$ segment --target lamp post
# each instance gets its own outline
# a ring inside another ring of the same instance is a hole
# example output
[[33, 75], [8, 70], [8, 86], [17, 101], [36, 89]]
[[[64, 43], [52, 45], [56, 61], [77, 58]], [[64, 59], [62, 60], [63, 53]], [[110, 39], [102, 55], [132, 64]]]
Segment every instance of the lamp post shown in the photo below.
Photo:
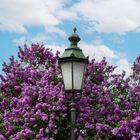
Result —
[[76, 32], [76, 28], [74, 28], [73, 31], [74, 31], [69, 38], [68, 38], [70, 42], [71, 42], [69, 47], [66, 49], [65, 50], [63, 54], [58, 60], [58, 62], [61, 68], [63, 79], [63, 80], [65, 91], [68, 95], [68, 93], [72, 93], [72, 97], [70, 105], [71, 109], [70, 108], [71, 114], [71, 121], [72, 125], [71, 132], [71, 140], [76, 140], [76, 135], [74, 131], [76, 123], [76, 104], [74, 100], [74, 94], [77, 92], [81, 91], [83, 80], [83, 78], [85, 70], [85, 66], [88, 61], [88, 57], [85, 57], [82, 51], [77, 45], [80, 40], [80, 38]]

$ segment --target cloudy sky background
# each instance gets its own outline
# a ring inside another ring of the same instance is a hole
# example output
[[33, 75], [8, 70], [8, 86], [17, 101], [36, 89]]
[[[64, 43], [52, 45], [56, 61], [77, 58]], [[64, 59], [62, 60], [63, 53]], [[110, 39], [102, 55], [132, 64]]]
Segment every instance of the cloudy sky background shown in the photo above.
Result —
[[77, 27], [77, 32], [81, 38], [79, 45], [80, 48], [82, 48], [85, 54], [90, 56], [90, 59], [95, 58], [96, 60], [100, 60], [104, 57], [106, 57], [109, 63], [118, 66], [116, 72], [120, 72], [125, 69], [128, 75], [130, 73], [130, 69], [133, 63], [136, 58], [140, 53], [140, 0], [0, 0], [0, 70], [2, 66], [2, 61], [8, 61], [8, 58], [12, 55], [16, 56], [18, 49], [18, 45], [22, 45], [26, 42], [29, 43], [33, 42], [34, 43], [38, 42], [40, 43], [44, 43], [46, 47], [53, 48], [54, 51], [58, 50], [62, 51], [70, 45], [67, 39], [73, 29], [73, 27]]

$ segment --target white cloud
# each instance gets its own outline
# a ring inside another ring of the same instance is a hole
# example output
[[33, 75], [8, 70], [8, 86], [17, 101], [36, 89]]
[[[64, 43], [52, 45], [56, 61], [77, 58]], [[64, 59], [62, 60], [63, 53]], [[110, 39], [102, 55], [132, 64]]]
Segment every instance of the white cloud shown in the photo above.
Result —
[[97, 60], [102, 60], [103, 57], [106, 57], [107, 59], [108, 60], [112, 60], [113, 58], [113, 60], [118, 58], [117, 54], [115, 52], [105, 45], [101, 44], [97, 44], [91, 43], [93, 44], [88, 44], [84, 42], [81, 42], [81, 44], [79, 44], [80, 48], [85, 52], [85, 55], [90, 57], [90, 59], [95, 58]]
[[40, 33], [38, 34], [31, 39], [31, 42], [36, 43], [44, 43], [50, 38], [44, 33]]
[[91, 27], [88, 27], [88, 32], [89, 30], [93, 31], [95, 30], [99, 32], [109, 33], [116, 32], [122, 34], [129, 31], [134, 31], [139, 29], [140, 25], [140, 1], [138, 0], [82, 0], [74, 6], [73, 7], [73, 8], [78, 14], [82, 16], [81, 18], [82, 18], [89, 23], [91, 23], [87, 25]]
[[50, 28], [46, 28], [46, 30], [52, 33], [57, 33], [62, 37], [66, 37], [66, 33], [60, 29], [56, 27], [52, 27]]
[[[54, 32], [56, 32], [60, 33], [60, 35], [64, 36], [64, 32], [57, 28], [57, 26], [62, 22], [62, 18], [63, 20], [68, 19], [70, 20], [76, 18], [76, 14], [69, 9], [67, 8], [66, 10], [64, 7], [67, 2], [66, 0], [22, 0], [0, 0], [0, 30], [5, 30], [13, 32], [24, 33], [27, 31], [27, 27], [36, 26], [42, 26], [49, 29], [53, 28], [53, 33]], [[47, 30], [51, 32], [52, 30]]]
[[63, 0], [0, 0], [0, 30], [6, 30], [12, 32], [24, 33], [27, 32], [28, 27], [37, 26], [43, 26], [49, 32], [55, 32], [61, 35], [61, 36], [65, 36], [65, 33], [58, 26], [66, 20], [75, 22], [83, 21], [87, 24], [86, 32], [91, 32], [95, 31], [107, 33], [111, 33], [113, 32], [123, 34], [130, 31], [139, 31], [140, 25], [140, 0], [83, 0], [75, 1], [69, 0], [71, 1]]
[[0, 21], [0, 30], [4, 31], [15, 32], [22, 33], [26, 33], [27, 32], [26, 28], [14, 21], [10, 21], [5, 19], [6, 20]]
[[65, 49], [65, 47], [64, 46], [60, 46], [55, 44], [45, 44], [45, 47], [48, 48], [52, 49], [52, 51], [55, 55], [56, 51], [59, 51], [60, 53], [60, 57], [62, 55]]
[[131, 71], [131, 66], [127, 60], [126, 58], [121, 58], [123, 59], [118, 60], [116, 64], [118, 66], [116, 70], [114, 71], [117, 73], [121, 73], [124, 69], [126, 72], [126, 76], [129, 76], [131, 74], [132, 70]]
[[102, 60], [103, 57], [106, 57], [107, 61], [110, 65], [117, 66], [116, 71], [115, 69], [115, 73], [121, 74], [124, 69], [126, 72], [126, 76], [130, 75], [131, 71], [131, 65], [128, 61], [126, 55], [120, 52], [115, 51], [111, 49], [107, 46], [101, 43], [101, 44], [92, 43], [90, 44], [85, 42], [81, 42], [79, 45], [81, 49], [82, 49], [86, 56], [89, 56], [91, 60], [92, 59], [95, 58], [96, 61], [98, 61]]

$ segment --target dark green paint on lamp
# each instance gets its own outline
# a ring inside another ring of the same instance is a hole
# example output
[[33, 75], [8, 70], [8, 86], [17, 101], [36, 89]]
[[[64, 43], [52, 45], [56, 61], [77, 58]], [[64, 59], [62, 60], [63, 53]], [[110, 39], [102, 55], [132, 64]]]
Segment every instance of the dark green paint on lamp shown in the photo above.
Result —
[[75, 28], [74, 27], [73, 32], [69, 37], [70, 38], [68, 38], [70, 42], [70, 46], [66, 49], [65, 50], [61, 57], [60, 58], [59, 57], [60, 61], [64, 59], [64, 60], [69, 59], [76, 59], [87, 60], [87, 59], [83, 53], [82, 51], [77, 45], [80, 40], [80, 38], [78, 34], [76, 33], [77, 29]]

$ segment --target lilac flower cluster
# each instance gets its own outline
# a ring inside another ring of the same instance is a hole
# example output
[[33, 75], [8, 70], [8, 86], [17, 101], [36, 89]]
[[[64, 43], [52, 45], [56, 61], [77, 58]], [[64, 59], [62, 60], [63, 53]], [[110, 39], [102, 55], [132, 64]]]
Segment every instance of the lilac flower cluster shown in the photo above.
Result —
[[[13, 56], [9, 59], [10, 63], [3, 63], [3, 70], [6, 75], [0, 77], [0, 140], [4, 140], [8, 139], [15, 140], [26, 139], [33, 140], [68, 140], [70, 137], [71, 122], [70, 124], [70, 111], [69, 101], [71, 97], [70, 95], [65, 96], [64, 88], [63, 88], [61, 72], [57, 61], [59, 56], [59, 52], [53, 53], [42, 45], [36, 44], [32, 44], [29, 48], [26, 44], [23, 48], [19, 46], [18, 59], [17, 61]], [[75, 131], [78, 137], [78, 140], [82, 140], [86, 139], [91, 140], [113, 140], [117, 139], [128, 140], [140, 140], [140, 85], [139, 87], [140, 79], [140, 57], [138, 57], [135, 62], [133, 68], [133, 74], [129, 77], [125, 79], [125, 72], [119, 75], [114, 74], [115, 67], [108, 65], [105, 57], [101, 62], [97, 62], [93, 59], [87, 64], [82, 93], [76, 93], [75, 96], [77, 115], [76, 126]]]

